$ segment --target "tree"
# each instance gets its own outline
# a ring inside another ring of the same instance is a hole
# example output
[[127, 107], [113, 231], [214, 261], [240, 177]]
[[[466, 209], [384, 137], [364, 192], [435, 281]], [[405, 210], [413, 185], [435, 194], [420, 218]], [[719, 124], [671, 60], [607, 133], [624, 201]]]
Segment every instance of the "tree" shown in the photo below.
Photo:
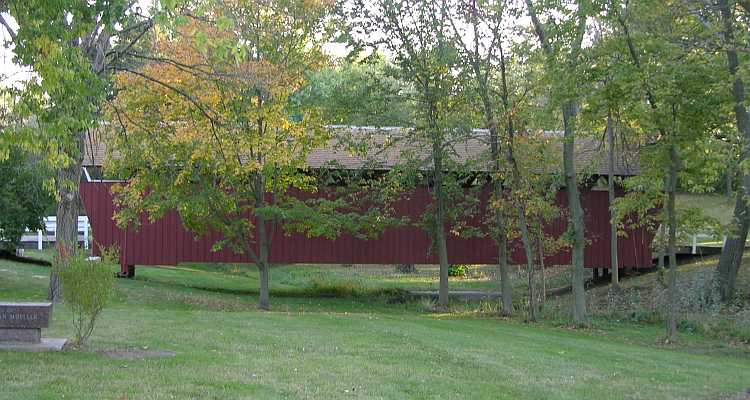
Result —
[[[352, 40], [356, 49], [369, 48], [380, 48], [392, 56], [398, 77], [414, 87], [416, 107], [416, 124], [414, 129], [408, 129], [402, 141], [418, 148], [429, 147], [428, 157], [411, 165], [429, 170], [429, 183], [432, 189], [433, 205], [429, 219], [432, 226], [431, 231], [440, 266], [439, 305], [446, 308], [449, 302], [448, 273], [449, 264], [446, 242], [446, 227], [449, 217], [447, 198], [447, 181], [453, 178], [445, 172], [457, 167], [449, 155], [451, 145], [465, 140], [470, 129], [462, 125], [457, 110], [464, 106], [461, 98], [459, 81], [453, 72], [458, 61], [456, 50], [447, 34], [449, 28], [447, 11], [438, 3], [425, 0], [379, 0], [369, 4], [361, 0], [356, 0], [344, 11], [351, 22]], [[431, 165], [427, 166], [422, 161], [426, 161]]]
[[326, 24], [331, 5], [327, 2], [279, 1], [233, 1], [200, 10], [201, 16], [188, 18], [172, 34], [157, 36], [155, 46], [139, 56], [147, 62], [140, 68], [123, 68], [117, 78], [119, 91], [110, 111], [120, 128], [114, 136], [114, 148], [121, 156], [111, 158], [110, 172], [130, 179], [116, 189], [116, 202], [125, 208], [116, 216], [122, 225], [137, 221], [144, 211], [154, 220], [170, 209], [177, 210], [184, 224], [199, 235], [212, 230], [221, 234], [222, 239], [215, 243], [214, 249], [226, 248], [248, 255], [260, 272], [260, 309], [269, 309], [269, 255], [273, 237], [279, 224], [311, 218], [306, 203], [294, 198], [296, 193], [317, 191], [315, 180], [307, 172], [306, 157], [313, 148], [327, 143], [328, 134], [319, 118], [307, 108], [299, 108], [295, 119], [288, 114], [292, 94], [303, 85], [306, 71], [320, 67], [323, 60], [320, 47], [327, 39]]
[[38, 161], [20, 149], [16, 148], [10, 150], [8, 158], [0, 162], [0, 210], [4, 210], [0, 215], [0, 250], [14, 251], [22, 235], [27, 230], [44, 229], [43, 218], [54, 203], [49, 191], [45, 185], [49, 174]]
[[393, 76], [390, 70], [394, 68], [382, 55], [376, 53], [371, 57], [358, 61], [343, 60], [340, 64], [326, 67], [321, 70], [307, 73], [306, 84], [293, 95], [292, 102], [295, 109], [301, 107], [318, 109], [322, 120], [330, 124], [364, 126], [410, 126], [413, 120], [414, 106], [410, 100], [411, 88]]
[[[35, 74], [24, 86], [17, 109], [21, 117], [27, 119], [33, 118], [39, 123], [34, 127], [24, 127], [27, 147], [40, 150], [44, 160], [57, 171], [55, 178], [55, 196], [58, 202], [57, 215], [57, 247], [61, 256], [66, 257], [76, 252], [77, 234], [77, 220], [80, 201], [78, 186], [80, 180], [84, 141], [100, 123], [102, 104], [108, 92], [114, 65], [127, 62], [126, 52], [135, 46], [154, 25], [154, 18], [164, 14], [155, 8], [145, 13], [137, 2], [126, 0], [63, 0], [57, 1], [29, 0], [0, 3], [0, 23], [8, 32], [12, 42], [15, 62], [31, 68]], [[54, 301], [61, 300], [61, 289], [58, 275], [53, 271], [51, 275], [48, 298]], [[19, 25], [16, 30], [11, 23], [11, 17]]]
[[[503, 313], [507, 315], [512, 311], [511, 287], [509, 279], [507, 253], [507, 236], [508, 230], [518, 234], [523, 245], [529, 279], [529, 319], [533, 321], [537, 318], [537, 295], [535, 291], [534, 259], [543, 265], [543, 256], [538, 257], [539, 252], [544, 252], [544, 237], [541, 225], [549, 220], [542, 218], [544, 196], [551, 189], [548, 185], [538, 190], [551, 172], [538, 165], [546, 165], [555, 167], [554, 156], [549, 159], [540, 159], [538, 155], [546, 154], [543, 150], [544, 145], [536, 146], [525, 131], [521, 118], [528, 106], [526, 96], [529, 91], [528, 67], [515, 60], [512, 50], [515, 26], [510, 21], [522, 12], [507, 1], [476, 2], [443, 1], [443, 7], [447, 10], [454, 10], [454, 14], [449, 13], [453, 36], [459, 50], [462, 71], [467, 77], [467, 98], [474, 99], [476, 109], [480, 110], [482, 123], [489, 133], [491, 177], [493, 189], [491, 230], [499, 251], [500, 272], [503, 298]], [[515, 154], [520, 151], [524, 154], [520, 160]], [[521, 146], [517, 142], [517, 136], [521, 137]], [[540, 151], [527, 151], [533, 147]], [[512, 65], [519, 71], [511, 71]]]
[[[626, 50], [636, 79], [640, 82], [646, 107], [644, 112], [634, 117], [649, 134], [649, 145], [641, 150], [641, 176], [635, 179], [651, 193], [637, 193], [639, 197], [650, 199], [665, 205], [665, 216], [661, 218], [667, 229], [667, 251], [670, 257], [669, 264], [666, 335], [666, 342], [674, 342], [677, 338], [677, 282], [676, 243], [679, 226], [675, 198], [679, 179], [685, 176], [685, 153], [694, 144], [699, 142], [723, 125], [722, 115], [712, 111], [721, 108], [725, 100], [717, 94], [721, 76], [718, 72], [717, 59], [709, 52], [699, 51], [706, 34], [699, 19], [695, 18], [690, 9], [680, 2], [650, 2], [636, 5], [625, 2], [613, 5], [610, 11], [621, 41], [622, 50]], [[642, 200], [634, 200], [630, 195], [623, 201], [643, 205]]]
[[592, 132], [603, 131], [602, 139], [606, 152], [607, 188], [610, 207], [610, 261], [611, 283], [615, 290], [619, 287], [618, 239], [618, 223], [615, 207], [617, 178], [615, 173], [617, 161], [627, 161], [628, 145], [635, 148], [643, 142], [643, 135], [636, 134], [634, 129], [628, 129], [633, 122], [633, 117], [641, 112], [642, 104], [639, 82], [633, 79], [636, 72], [631, 64], [622, 52], [621, 43], [611, 30], [611, 26], [606, 23], [606, 17], [594, 21], [595, 28], [592, 45], [583, 50], [582, 72], [586, 90], [581, 115], [581, 126]]
[[[491, 211], [493, 215], [489, 222], [492, 237], [498, 249], [498, 261], [502, 300], [502, 315], [509, 316], [513, 310], [512, 289], [508, 261], [508, 247], [507, 228], [504, 216], [505, 210], [500, 205], [504, 199], [503, 174], [505, 161], [500, 144], [505, 141], [507, 147], [506, 152], [512, 159], [513, 109], [506, 74], [507, 66], [504, 49], [507, 39], [507, 27], [504, 19], [509, 12], [504, 1], [489, 2], [478, 5], [475, 0], [469, 3], [461, 1], [451, 2], [443, 0], [443, 8], [448, 15], [452, 31], [452, 38], [457, 44], [460, 66], [463, 72], [468, 78], [465, 90], [472, 92], [467, 98], [474, 99], [483, 124], [489, 133], [490, 155], [490, 164], [492, 187]], [[501, 87], [500, 100], [494, 93], [494, 87]], [[524, 238], [524, 248], [529, 251], [528, 234]], [[500, 116], [495, 115], [498, 104], [502, 106]], [[501, 137], [500, 126], [505, 127], [505, 136]], [[502, 85], [498, 85], [496, 81], [499, 74], [502, 79]], [[525, 225], [522, 231], [527, 232]]]
[[[732, 81], [731, 90], [737, 135], [742, 144], [739, 160], [741, 181], [737, 191], [731, 231], [721, 255], [717, 268], [721, 298], [726, 302], [730, 301], [734, 296], [736, 280], [742, 259], [750, 226], [750, 211], [747, 206], [750, 199], [750, 171], [745, 166], [750, 155], [750, 117], [747, 110], [745, 81], [743, 71], [747, 70], [747, 58], [739, 55], [738, 48], [741, 42], [747, 40], [748, 22], [750, 15], [750, 3], [745, 1], [719, 0], [717, 4], [718, 13], [712, 12], [710, 6], [707, 15], [718, 14], [706, 21], [711, 21], [720, 33], [719, 38], [720, 45], [723, 49], [727, 62], [726, 66]], [[704, 8], [703, 2], [699, 2], [698, 7]]]
[[[551, 10], [550, 20], [555, 14], [564, 16], [562, 20], [549, 23], [557, 29], [551, 30], [541, 20], [537, 5], [531, 0], [526, 0], [528, 13], [532, 21], [535, 33], [546, 58], [545, 68], [548, 75], [555, 76], [559, 84], [554, 89], [554, 94], [561, 104], [564, 132], [563, 161], [565, 181], [565, 188], [568, 200], [570, 224], [573, 273], [572, 279], [573, 299], [573, 320], [576, 325], [587, 324], [584, 278], [585, 229], [575, 166], [575, 153], [576, 119], [578, 111], [576, 81], [577, 74], [575, 68], [580, 56], [581, 46], [585, 32], [590, 5], [587, 1], [577, 1], [572, 11], [564, 7]], [[570, 79], [557, 79], [564, 76]]]

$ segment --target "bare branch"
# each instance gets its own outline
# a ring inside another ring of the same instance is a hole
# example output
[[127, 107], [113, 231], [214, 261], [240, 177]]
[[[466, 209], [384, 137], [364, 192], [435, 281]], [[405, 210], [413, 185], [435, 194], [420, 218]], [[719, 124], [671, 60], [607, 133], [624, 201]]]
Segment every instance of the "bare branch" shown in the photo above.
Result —
[[[132, 47], [139, 42], [142, 38], [153, 26], [153, 20], [150, 19], [143, 25], [144, 29], [139, 32], [137, 36], [132, 40], [122, 49], [116, 49], [111, 52], [106, 55], [108, 56], [114, 54], [113, 60], [117, 61], [123, 55], [129, 52]], [[130, 27], [130, 28], [118, 33], [118, 36], [124, 34], [122, 33], [135, 27]], [[136, 27], [141, 27], [139, 23]]]

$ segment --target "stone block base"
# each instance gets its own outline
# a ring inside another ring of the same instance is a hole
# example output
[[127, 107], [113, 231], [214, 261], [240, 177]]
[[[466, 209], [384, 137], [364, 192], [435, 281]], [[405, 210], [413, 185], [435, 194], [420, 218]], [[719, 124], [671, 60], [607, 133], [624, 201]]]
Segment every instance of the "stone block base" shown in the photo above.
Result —
[[61, 351], [66, 343], [67, 339], [47, 338], [42, 338], [39, 343], [10, 342], [6, 343], [0, 342], [0, 351], [6, 350], [15, 351], [40, 352], [51, 351]]
[[41, 328], [0, 328], [0, 343], [7, 342], [39, 343], [41, 340]]

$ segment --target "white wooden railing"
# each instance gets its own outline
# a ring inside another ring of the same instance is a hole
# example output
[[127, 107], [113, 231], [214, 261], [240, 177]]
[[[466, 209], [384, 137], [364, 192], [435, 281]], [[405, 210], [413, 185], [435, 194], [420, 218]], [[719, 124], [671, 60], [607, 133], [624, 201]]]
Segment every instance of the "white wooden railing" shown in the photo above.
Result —
[[[36, 233], [27, 231], [21, 238], [22, 243], [36, 242], [38, 250], [42, 250], [44, 242], [50, 243], [56, 241], [56, 229], [57, 225], [55, 216], [49, 216], [44, 218], [45, 227], [44, 231], [39, 229]], [[78, 241], [83, 243], [85, 249], [89, 249], [89, 222], [87, 216], [79, 216], [78, 219], [77, 229], [78, 233]]]

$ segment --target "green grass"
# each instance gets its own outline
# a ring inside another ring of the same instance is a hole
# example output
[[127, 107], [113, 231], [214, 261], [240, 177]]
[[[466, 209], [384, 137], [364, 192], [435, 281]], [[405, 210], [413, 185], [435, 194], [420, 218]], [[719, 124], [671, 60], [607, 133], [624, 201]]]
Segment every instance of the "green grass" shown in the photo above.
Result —
[[[392, 265], [288, 265], [271, 268], [271, 288], [277, 296], [305, 296], [309, 294], [325, 295], [325, 288], [347, 287], [355, 294], [377, 294], [385, 290], [439, 290], [439, 265], [418, 265], [416, 273], [405, 274], [397, 272]], [[217, 264], [187, 263], [175, 268], [179, 269], [205, 272], [211, 274], [200, 276], [197, 280], [186, 278], [183, 282], [196, 288], [217, 287], [227, 288], [231, 287], [257, 295], [258, 277], [257, 269], [253, 266], [244, 264]], [[470, 265], [466, 277], [450, 277], [450, 290], [499, 291], [496, 266], [484, 265]], [[557, 288], [569, 285], [567, 268], [548, 268], [546, 274], [548, 288]], [[511, 273], [515, 285], [514, 290], [519, 295], [526, 291], [524, 270], [512, 266]], [[164, 278], [165, 271], [157, 272], [140, 267], [136, 275], [140, 278], [152, 281]], [[236, 288], [240, 284], [244, 289]]]
[[[272, 312], [255, 310], [257, 277], [253, 272], [226, 266], [211, 267], [195, 265], [176, 268], [138, 268], [137, 280], [118, 280], [114, 303], [103, 314], [88, 349], [40, 354], [0, 351], [0, 399], [191, 399], [302, 398], [425, 398], [634, 399], [713, 398], [736, 395], [750, 387], [750, 354], [744, 345], [733, 345], [694, 333], [682, 333], [683, 345], [667, 348], [657, 344], [661, 326], [605, 320], [588, 330], [574, 330], [542, 324], [530, 325], [511, 320], [481, 317], [474, 313], [432, 314], [421, 313], [417, 304], [389, 304], [383, 296], [336, 298], [313, 297], [307, 288], [318, 279], [343, 282], [350, 277], [373, 289], [392, 281], [394, 287], [432, 287], [432, 278], [403, 281], [382, 271], [339, 268], [273, 268]], [[0, 260], [0, 300], [42, 300], [46, 291], [48, 268]], [[100, 352], [123, 347], [175, 351], [175, 357], [112, 361]], [[43, 333], [49, 337], [71, 337], [70, 313], [62, 306], [56, 306], [51, 327]]]
[[722, 224], [727, 225], [731, 220], [734, 209], [734, 198], [727, 198], [726, 196], [718, 194], [689, 194], [683, 193], [677, 195], [676, 204], [677, 208], [697, 207], [703, 210], [706, 215], [717, 219]]

